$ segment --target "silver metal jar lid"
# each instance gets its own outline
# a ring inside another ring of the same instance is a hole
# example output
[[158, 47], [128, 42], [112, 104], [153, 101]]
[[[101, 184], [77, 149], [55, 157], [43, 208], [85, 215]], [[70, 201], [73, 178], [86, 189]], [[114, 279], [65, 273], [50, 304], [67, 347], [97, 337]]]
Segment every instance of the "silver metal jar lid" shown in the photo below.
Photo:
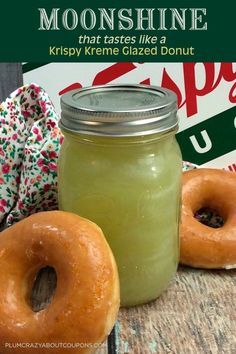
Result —
[[66, 131], [105, 136], [135, 136], [166, 132], [172, 130], [176, 130], [178, 125], [177, 112], [177, 97], [174, 92], [161, 87], [136, 84], [116, 84], [114, 85], [92, 86], [74, 90], [64, 94], [61, 98], [61, 114], [60, 127]]

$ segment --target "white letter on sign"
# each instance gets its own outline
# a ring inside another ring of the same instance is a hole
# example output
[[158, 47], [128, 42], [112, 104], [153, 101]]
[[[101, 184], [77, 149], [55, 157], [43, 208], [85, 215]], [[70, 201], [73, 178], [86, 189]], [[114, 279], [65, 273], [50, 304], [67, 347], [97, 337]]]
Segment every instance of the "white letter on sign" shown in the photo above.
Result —
[[195, 149], [198, 153], [205, 153], [209, 151], [212, 147], [212, 143], [210, 139], [206, 130], [204, 130], [200, 132], [205, 143], [205, 146], [203, 147], [200, 146], [195, 136], [196, 135], [193, 135], [189, 137]]
[[48, 17], [45, 9], [43, 8], [38, 8], [38, 9], [40, 12], [40, 27], [37, 29], [42, 30], [59, 30], [58, 25], [58, 11], [61, 9], [59, 8], [53, 8], [51, 12], [50, 17]]

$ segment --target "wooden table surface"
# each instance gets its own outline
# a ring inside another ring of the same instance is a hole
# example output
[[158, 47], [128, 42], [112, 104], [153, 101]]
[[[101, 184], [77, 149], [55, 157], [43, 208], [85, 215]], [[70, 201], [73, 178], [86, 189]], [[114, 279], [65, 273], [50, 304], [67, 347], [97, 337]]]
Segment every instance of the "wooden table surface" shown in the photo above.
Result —
[[[178, 273], [167, 289], [157, 300], [145, 305], [131, 308], [121, 308], [116, 325], [108, 339], [95, 354], [221, 354], [236, 354], [236, 270], [216, 270], [212, 271], [192, 269], [185, 267], [179, 267]], [[52, 293], [51, 289], [55, 289], [56, 279], [52, 269], [46, 268], [40, 273], [33, 292], [32, 303], [34, 310], [38, 311], [49, 302], [48, 293]]]
[[123, 308], [120, 311], [117, 323], [108, 341], [108, 345], [103, 345], [101, 349], [96, 352], [96, 354], [164, 354], [172, 353], [177, 354], [236, 354], [236, 270], [216, 270], [212, 271], [191, 269], [186, 267], [179, 267], [178, 273], [165, 292], [157, 300], [146, 305], [127, 309]]

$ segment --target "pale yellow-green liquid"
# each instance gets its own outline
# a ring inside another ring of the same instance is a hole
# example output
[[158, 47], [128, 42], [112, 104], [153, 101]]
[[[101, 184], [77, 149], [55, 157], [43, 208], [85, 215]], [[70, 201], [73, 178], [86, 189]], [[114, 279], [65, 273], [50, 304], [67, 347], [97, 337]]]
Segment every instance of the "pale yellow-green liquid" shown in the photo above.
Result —
[[160, 137], [153, 135], [142, 137], [122, 138], [96, 137], [65, 133], [65, 138], [61, 150], [59, 161], [59, 205], [62, 210], [74, 212], [95, 222], [101, 227], [113, 251], [118, 266], [121, 290], [121, 305], [130, 306], [144, 303], [154, 299], [160, 295], [167, 286], [176, 271], [179, 259], [179, 245], [178, 230], [180, 199], [180, 185], [182, 160], [178, 145], [173, 134]]

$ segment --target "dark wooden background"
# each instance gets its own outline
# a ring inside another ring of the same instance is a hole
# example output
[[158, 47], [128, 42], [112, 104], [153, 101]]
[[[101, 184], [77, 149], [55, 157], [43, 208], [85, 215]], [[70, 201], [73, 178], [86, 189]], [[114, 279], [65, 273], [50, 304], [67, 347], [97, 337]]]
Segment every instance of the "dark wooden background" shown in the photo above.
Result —
[[0, 102], [6, 99], [8, 95], [23, 84], [22, 70], [22, 66], [21, 63], [0, 63]]

